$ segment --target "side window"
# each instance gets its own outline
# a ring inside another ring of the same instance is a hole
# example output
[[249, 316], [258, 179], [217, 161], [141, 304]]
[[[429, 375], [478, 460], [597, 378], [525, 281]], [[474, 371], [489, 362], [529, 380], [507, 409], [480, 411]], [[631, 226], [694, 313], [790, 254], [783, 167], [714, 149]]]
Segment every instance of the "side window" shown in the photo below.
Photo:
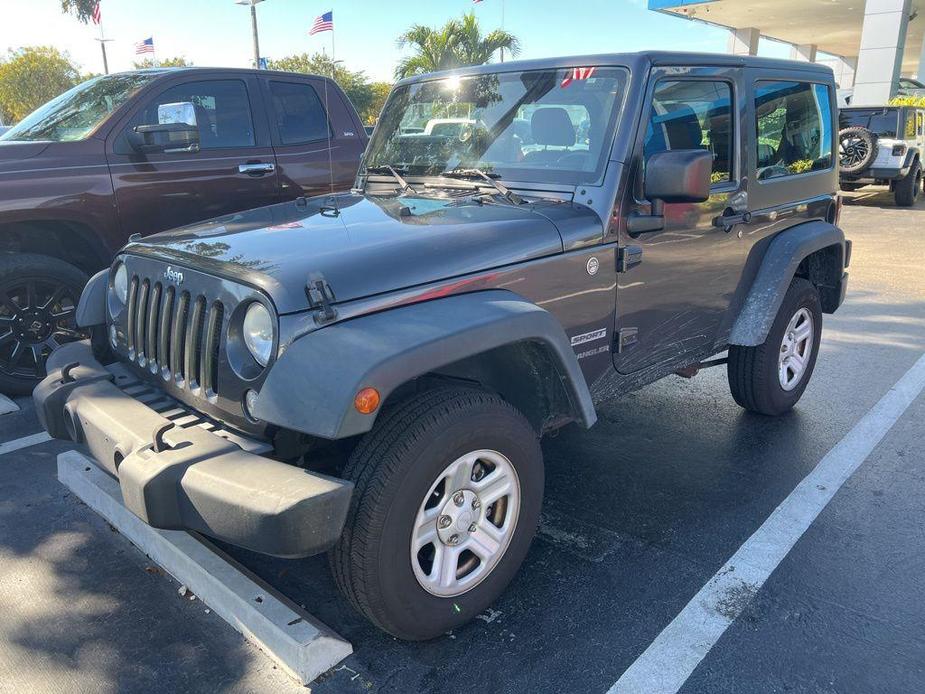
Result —
[[925, 132], [925, 116], [921, 111], [917, 111], [916, 114], [917, 133], [920, 138]]
[[707, 149], [713, 154], [712, 182], [718, 184], [732, 179], [734, 150], [731, 84], [721, 81], [682, 80], [659, 82], [655, 91], [644, 143], [644, 160], [658, 152], [675, 149]]
[[905, 139], [914, 139], [916, 135], [916, 130], [915, 111], [910, 109], [906, 111], [905, 120]]
[[192, 103], [200, 135], [200, 146], [201, 150], [223, 148], [249, 147], [255, 145], [254, 129], [250, 105], [245, 84], [239, 80], [216, 80], [181, 84], [165, 91], [153, 99], [131, 125], [156, 124], [169, 117], [170, 109], [158, 107], [185, 102]]
[[317, 93], [313, 87], [307, 84], [271, 81], [269, 85], [276, 127], [282, 144], [290, 145], [310, 142], [327, 138], [329, 133], [328, 124], [325, 110]]
[[829, 90], [825, 85], [796, 82], [764, 81], [756, 84], [755, 108], [757, 120], [757, 146], [758, 180], [764, 180], [831, 168], [833, 164], [832, 149], [832, 108]]

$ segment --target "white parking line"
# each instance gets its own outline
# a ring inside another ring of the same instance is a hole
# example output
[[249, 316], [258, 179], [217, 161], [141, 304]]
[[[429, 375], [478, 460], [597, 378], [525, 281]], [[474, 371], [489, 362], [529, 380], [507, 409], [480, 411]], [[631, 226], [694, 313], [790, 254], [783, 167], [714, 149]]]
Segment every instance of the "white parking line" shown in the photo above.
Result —
[[758, 529], [694, 597], [609, 690], [609, 694], [649, 693], [676, 693], [695, 669], [837, 492], [862, 463], [925, 387], [925, 355], [923, 355], [890, 390], [825, 456]]
[[0, 444], [0, 455], [2, 455], [51, 440], [51, 437], [44, 431]]

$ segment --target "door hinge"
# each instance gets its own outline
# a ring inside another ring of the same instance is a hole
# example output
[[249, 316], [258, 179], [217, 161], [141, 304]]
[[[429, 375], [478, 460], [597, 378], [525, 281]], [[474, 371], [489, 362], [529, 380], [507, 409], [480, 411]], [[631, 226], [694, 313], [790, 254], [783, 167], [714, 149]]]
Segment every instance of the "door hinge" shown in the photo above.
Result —
[[627, 328], [621, 328], [618, 332], [617, 351], [620, 353], [633, 346], [638, 342], [638, 328], [634, 327], [629, 327]]
[[617, 272], [623, 273], [634, 267], [642, 262], [643, 249], [639, 246], [632, 245], [618, 248], [617, 261]]
[[306, 285], [306, 293], [311, 309], [322, 309], [315, 316], [315, 321], [320, 324], [332, 321], [337, 316], [337, 312], [331, 304], [336, 300], [333, 291], [328, 283], [321, 274], [311, 274]]

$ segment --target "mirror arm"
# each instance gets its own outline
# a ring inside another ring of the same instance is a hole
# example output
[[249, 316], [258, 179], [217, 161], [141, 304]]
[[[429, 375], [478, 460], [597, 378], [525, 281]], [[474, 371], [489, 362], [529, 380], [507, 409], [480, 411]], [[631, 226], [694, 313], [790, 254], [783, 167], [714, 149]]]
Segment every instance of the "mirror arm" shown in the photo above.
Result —
[[665, 225], [664, 216], [664, 202], [658, 198], [651, 201], [651, 210], [650, 214], [633, 213], [628, 216], [626, 222], [626, 228], [627, 232], [631, 238], [637, 238], [640, 234], [655, 232], [663, 230]]

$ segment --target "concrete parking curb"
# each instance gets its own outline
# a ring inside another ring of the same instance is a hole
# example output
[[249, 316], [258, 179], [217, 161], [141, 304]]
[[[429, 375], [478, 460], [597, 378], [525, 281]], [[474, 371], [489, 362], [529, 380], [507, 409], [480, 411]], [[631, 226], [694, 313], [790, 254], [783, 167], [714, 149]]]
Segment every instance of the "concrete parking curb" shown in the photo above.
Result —
[[307, 684], [352, 653], [352, 646], [323, 624], [299, 608], [204, 539], [184, 531], [168, 531], [151, 528], [124, 507], [118, 482], [77, 451], [67, 451], [58, 456], [58, 479], [148, 556], [162, 567], [248, 640], [256, 645], [303, 684]]

